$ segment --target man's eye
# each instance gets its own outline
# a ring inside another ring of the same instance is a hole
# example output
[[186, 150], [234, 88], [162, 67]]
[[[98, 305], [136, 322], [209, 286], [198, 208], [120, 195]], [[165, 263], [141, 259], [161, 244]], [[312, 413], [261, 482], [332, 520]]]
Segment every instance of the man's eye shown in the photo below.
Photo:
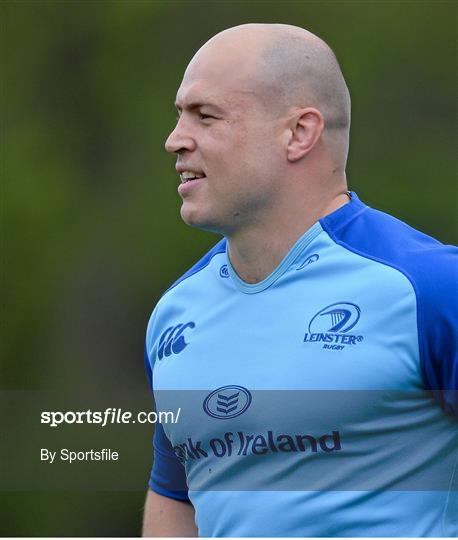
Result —
[[200, 113], [199, 116], [200, 119], [203, 120], [211, 118], [214, 118], [210, 115], [208, 115]]

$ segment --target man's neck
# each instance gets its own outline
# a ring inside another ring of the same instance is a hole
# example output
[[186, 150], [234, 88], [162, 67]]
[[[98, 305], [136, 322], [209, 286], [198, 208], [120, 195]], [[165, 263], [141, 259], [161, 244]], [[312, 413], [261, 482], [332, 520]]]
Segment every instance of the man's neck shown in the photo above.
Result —
[[304, 210], [299, 220], [290, 215], [283, 215], [281, 220], [271, 221], [253, 226], [250, 230], [245, 230], [228, 238], [228, 252], [231, 263], [240, 278], [247, 283], [257, 283], [265, 279], [274, 271], [297, 240], [319, 219], [333, 212], [350, 201], [349, 196], [345, 193], [340, 192], [328, 201], [320, 208], [315, 206], [311, 211]]

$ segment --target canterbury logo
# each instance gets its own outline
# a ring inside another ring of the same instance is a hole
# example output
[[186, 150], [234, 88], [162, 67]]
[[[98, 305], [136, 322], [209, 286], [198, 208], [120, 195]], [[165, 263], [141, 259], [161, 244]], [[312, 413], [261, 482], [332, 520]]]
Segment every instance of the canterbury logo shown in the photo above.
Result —
[[183, 333], [188, 328], [192, 329], [195, 328], [195, 323], [191, 321], [187, 323], [183, 323], [167, 328], [161, 336], [158, 349], [158, 357], [161, 361], [165, 355], [167, 358], [173, 354], [179, 354], [188, 344], [185, 340]]

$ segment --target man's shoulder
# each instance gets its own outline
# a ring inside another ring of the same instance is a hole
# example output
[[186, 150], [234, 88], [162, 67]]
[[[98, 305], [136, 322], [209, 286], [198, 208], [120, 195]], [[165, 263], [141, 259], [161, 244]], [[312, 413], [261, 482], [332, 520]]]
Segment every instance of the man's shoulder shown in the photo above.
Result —
[[[322, 226], [335, 243], [358, 255], [395, 269], [403, 274], [410, 282], [416, 296], [416, 314], [420, 360], [426, 386], [434, 391], [440, 404], [446, 411], [458, 413], [458, 403], [456, 403], [456, 391], [447, 392], [458, 387], [457, 341], [458, 285], [458, 249], [453, 246], [445, 245], [428, 235], [417, 230], [391, 215], [368, 207], [357, 200], [353, 209], [347, 209], [339, 219], [332, 215], [321, 220]], [[378, 288], [383, 293], [382, 285], [375, 279], [370, 281], [374, 290]]]
[[188, 322], [180, 318], [187, 309], [201, 304], [201, 299], [206, 298], [211, 301], [209, 293], [209, 284], [210, 280], [206, 273], [209, 270], [213, 272], [211, 265], [217, 256], [226, 253], [226, 239], [224, 238], [215, 245], [165, 291], [157, 303], [152, 313], [147, 326], [147, 349], [149, 353], [157, 333], [168, 327], [168, 330], [172, 330], [175, 323], [175, 329], [178, 329]]
[[188, 285], [192, 286], [194, 282], [191, 278], [204, 271], [208, 268], [215, 256], [226, 253], [226, 240], [224, 237], [208, 251], [192, 266], [167, 289], [162, 296], [162, 298], [167, 298], [170, 294], [173, 291], [179, 287], [188, 286]]
[[458, 247], [443, 244], [438, 240], [418, 230], [399, 219], [389, 214], [361, 204], [358, 212], [353, 212], [349, 219], [338, 222], [331, 219], [324, 218], [321, 222], [323, 227], [336, 243], [362, 256], [392, 267], [406, 275], [418, 293], [440, 295], [444, 291], [452, 292], [451, 287], [456, 291], [456, 281], [458, 269]]

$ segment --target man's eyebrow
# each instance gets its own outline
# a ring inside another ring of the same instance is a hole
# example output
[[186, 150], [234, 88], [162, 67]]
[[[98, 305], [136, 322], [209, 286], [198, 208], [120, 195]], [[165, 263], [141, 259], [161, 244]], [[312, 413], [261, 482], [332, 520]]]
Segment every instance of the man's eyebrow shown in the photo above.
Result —
[[[214, 109], [219, 112], [224, 112], [222, 108], [217, 105], [216, 104], [209, 101], [193, 101], [195, 102], [190, 102], [185, 105], [184, 108], [191, 111], [194, 110], [198, 109], [202, 107], [209, 107]], [[177, 102], [175, 102], [175, 106], [178, 111], [182, 111], [183, 107]]]

